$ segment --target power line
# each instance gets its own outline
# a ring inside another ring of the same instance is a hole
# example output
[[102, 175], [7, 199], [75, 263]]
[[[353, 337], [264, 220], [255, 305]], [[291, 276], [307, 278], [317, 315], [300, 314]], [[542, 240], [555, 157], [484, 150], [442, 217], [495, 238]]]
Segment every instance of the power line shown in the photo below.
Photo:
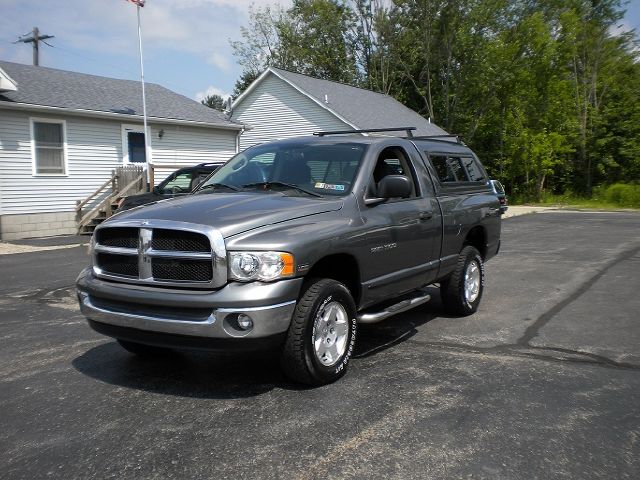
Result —
[[[59, 45], [51, 45], [48, 43], [43, 41], [41, 36], [40, 41], [41, 41], [59, 52], [63, 54], [71, 55], [103, 67], [108, 67], [113, 70], [121, 72], [133, 76], [138, 74], [134, 71], [129, 69], [123, 68], [120, 66], [100, 60], [90, 56], [81, 54], [69, 49], [63, 47]], [[182, 90], [183, 86], [168, 81], [164, 78], [160, 78], [153, 76], [149, 76], [149, 79], [154, 83], [167, 87], [172, 88], [177, 91]], [[0, 42], [5, 42], [9, 44], [16, 44], [21, 42], [23, 40], [13, 41], [5, 37], [0, 37]]]
[[22, 38], [24, 35], [15, 42], [14, 43], [33, 43], [33, 65], [38, 66], [39, 64], [39, 44], [41, 40], [43, 43], [47, 43], [43, 41], [55, 37], [51, 35], [40, 35], [38, 27], [34, 27], [32, 33], [30, 37]]

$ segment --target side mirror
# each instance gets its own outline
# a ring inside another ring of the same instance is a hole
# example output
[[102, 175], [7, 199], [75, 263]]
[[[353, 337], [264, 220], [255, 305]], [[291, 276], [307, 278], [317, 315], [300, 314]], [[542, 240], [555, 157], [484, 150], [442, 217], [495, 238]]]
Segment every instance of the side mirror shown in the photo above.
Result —
[[380, 179], [382, 180], [378, 183], [377, 196], [381, 198], [407, 198], [411, 196], [411, 183], [408, 177], [401, 175], [388, 175]]
[[160, 194], [162, 193], [159, 187], [160, 186], [154, 186], [152, 190], [153, 193], [156, 194]]

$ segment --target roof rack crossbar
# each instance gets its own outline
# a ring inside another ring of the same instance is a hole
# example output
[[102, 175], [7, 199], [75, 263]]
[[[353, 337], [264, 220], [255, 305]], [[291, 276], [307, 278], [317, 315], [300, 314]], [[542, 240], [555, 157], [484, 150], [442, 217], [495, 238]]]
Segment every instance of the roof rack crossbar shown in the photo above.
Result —
[[442, 134], [438, 135], [434, 135], [416, 136], [410, 136], [406, 137], [415, 140], [441, 139], [452, 138], [458, 143], [463, 143], [460, 138], [461, 135], [457, 134]]
[[328, 131], [314, 132], [312, 135], [322, 137], [322, 136], [333, 135], [349, 134], [358, 133], [371, 133], [382, 132], [405, 131], [408, 138], [413, 138], [413, 131], [418, 129], [415, 127], [399, 127], [397, 128], [386, 128], [364, 129], [345, 130], [337, 131]]

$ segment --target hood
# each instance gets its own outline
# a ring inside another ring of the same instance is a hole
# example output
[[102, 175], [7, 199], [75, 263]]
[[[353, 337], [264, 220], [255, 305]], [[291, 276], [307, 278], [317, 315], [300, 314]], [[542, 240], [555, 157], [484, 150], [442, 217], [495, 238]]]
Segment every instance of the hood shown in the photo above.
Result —
[[[322, 213], [339, 210], [343, 204], [342, 199], [304, 197], [300, 196], [287, 196], [281, 193], [235, 192], [237, 193], [218, 193], [189, 195], [185, 197], [172, 199], [125, 211], [113, 217], [114, 221], [127, 220], [170, 220], [207, 225], [218, 228], [225, 238], [240, 233], [262, 226]], [[104, 225], [110, 224], [108, 219]]]

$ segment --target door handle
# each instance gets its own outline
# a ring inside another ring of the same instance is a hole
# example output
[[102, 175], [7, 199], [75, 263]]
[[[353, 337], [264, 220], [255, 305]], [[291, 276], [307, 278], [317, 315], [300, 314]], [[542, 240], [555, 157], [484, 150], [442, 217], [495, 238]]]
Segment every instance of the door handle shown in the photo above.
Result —
[[433, 216], [433, 212], [420, 212], [419, 217], [420, 220], [423, 221], [431, 219]]

